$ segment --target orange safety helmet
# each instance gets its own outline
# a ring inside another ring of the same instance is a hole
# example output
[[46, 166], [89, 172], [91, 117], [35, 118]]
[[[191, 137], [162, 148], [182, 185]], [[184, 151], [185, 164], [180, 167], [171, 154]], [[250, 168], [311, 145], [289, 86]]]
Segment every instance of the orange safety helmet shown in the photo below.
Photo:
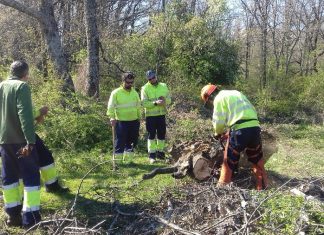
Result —
[[204, 102], [205, 103], [207, 102], [210, 96], [217, 88], [217, 86], [212, 84], [207, 84], [209, 85], [206, 85], [202, 88], [201, 93], [201, 98]]

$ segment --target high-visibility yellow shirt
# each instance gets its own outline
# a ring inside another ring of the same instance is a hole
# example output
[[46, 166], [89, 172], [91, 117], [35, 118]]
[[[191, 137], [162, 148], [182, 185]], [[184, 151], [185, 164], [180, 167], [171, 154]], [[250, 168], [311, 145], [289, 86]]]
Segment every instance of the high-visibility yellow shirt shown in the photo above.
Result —
[[121, 87], [112, 91], [108, 102], [108, 106], [107, 115], [112, 119], [114, 119], [122, 121], [131, 121], [136, 120], [141, 118], [141, 113], [140, 109], [141, 107], [141, 103], [139, 95], [135, 90], [134, 88], [131, 88], [131, 90], [127, 90], [122, 87]]
[[[234, 130], [243, 129], [243, 128], [259, 126], [260, 125], [258, 120], [257, 113], [254, 107], [250, 102], [241, 92], [234, 90], [223, 90], [218, 93], [214, 99], [213, 122], [213, 126], [216, 134], [222, 134], [225, 130], [225, 128], [230, 127]], [[239, 121], [243, 123], [236, 124]], [[246, 120], [244, 123], [242, 121]]]
[[[145, 109], [145, 116], [147, 117], [152, 116], [156, 116], [165, 115], [167, 112], [166, 105], [170, 105], [171, 103], [171, 99], [167, 85], [164, 83], [159, 82], [157, 85], [153, 85], [149, 82], [142, 87], [141, 92], [141, 97], [142, 103]], [[160, 96], [165, 98], [165, 105], [161, 106], [157, 105], [154, 105], [154, 102], [158, 100]]]

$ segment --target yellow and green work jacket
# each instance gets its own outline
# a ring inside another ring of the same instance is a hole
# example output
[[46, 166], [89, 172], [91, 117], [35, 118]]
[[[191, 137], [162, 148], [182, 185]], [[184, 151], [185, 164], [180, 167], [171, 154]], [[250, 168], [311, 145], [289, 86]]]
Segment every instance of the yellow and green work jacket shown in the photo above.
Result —
[[112, 91], [108, 103], [108, 107], [107, 114], [111, 119], [115, 119], [121, 121], [131, 121], [136, 120], [141, 118], [141, 112], [140, 110], [141, 106], [141, 102], [139, 96], [139, 95], [135, 90], [134, 88], [131, 88], [131, 90], [127, 90], [122, 87], [121, 87]]
[[141, 92], [141, 97], [142, 103], [145, 109], [145, 115], [146, 117], [153, 116], [158, 116], [165, 115], [167, 112], [166, 106], [163, 106], [155, 105], [154, 102], [157, 101], [162, 95], [165, 99], [165, 104], [167, 105], [171, 104], [171, 99], [167, 85], [164, 83], [159, 82], [157, 85], [153, 85], [149, 82], [142, 87]]
[[[254, 107], [250, 102], [243, 94], [238, 91], [234, 90], [223, 90], [218, 93], [214, 99], [213, 124], [216, 134], [222, 134], [225, 130], [226, 127], [231, 127], [231, 129], [236, 130], [251, 127], [259, 126], [259, 122], [258, 120], [257, 113]], [[240, 121], [242, 123], [236, 123]]]

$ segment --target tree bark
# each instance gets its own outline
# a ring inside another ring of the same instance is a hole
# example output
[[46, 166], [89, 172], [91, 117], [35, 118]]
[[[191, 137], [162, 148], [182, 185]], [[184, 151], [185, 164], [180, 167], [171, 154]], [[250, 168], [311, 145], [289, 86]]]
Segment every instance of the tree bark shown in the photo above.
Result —
[[87, 84], [86, 91], [88, 96], [99, 98], [99, 35], [97, 27], [96, 13], [96, 9], [97, 5], [95, 0], [84, 0], [85, 24], [86, 28], [87, 44], [88, 59], [87, 68]]
[[0, 4], [13, 8], [34, 18], [40, 23], [41, 30], [44, 36], [48, 50], [49, 55], [54, 64], [55, 71], [59, 77], [64, 80], [63, 91], [74, 91], [74, 85], [68, 70], [67, 61], [62, 48], [61, 39], [58, 28], [57, 23], [55, 19], [54, 12], [54, 6], [52, 0], [42, 0], [40, 6], [39, 10], [34, 9], [18, 1], [14, 0], [0, 0]]
[[162, 8], [161, 6], [162, 10], [161, 8], [162, 12], [165, 12], [166, 6], [166, 0], [162, 0]]

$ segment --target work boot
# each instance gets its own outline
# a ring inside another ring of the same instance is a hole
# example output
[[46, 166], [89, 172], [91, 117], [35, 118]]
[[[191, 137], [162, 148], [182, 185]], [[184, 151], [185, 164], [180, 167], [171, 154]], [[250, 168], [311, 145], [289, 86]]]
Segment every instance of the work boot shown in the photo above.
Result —
[[252, 168], [256, 178], [256, 189], [259, 190], [266, 189], [268, 187], [268, 183], [267, 176], [264, 166], [264, 160], [262, 159], [260, 159], [257, 164], [253, 164]]
[[58, 182], [58, 180], [57, 180], [53, 183], [45, 186], [46, 188], [46, 192], [53, 193], [65, 193], [69, 192], [69, 189], [66, 187], [61, 186]]
[[[39, 212], [40, 211], [34, 211], [32, 212], [23, 212], [23, 223], [22, 228], [26, 230], [29, 229], [40, 222], [41, 220], [41, 216]], [[32, 229], [36, 229], [38, 227], [36, 226]]]
[[9, 227], [21, 227], [22, 225], [22, 216], [20, 215], [18, 215], [14, 217], [9, 217], [6, 222], [6, 225]]
[[163, 160], [165, 159], [165, 153], [163, 152], [158, 151], [156, 155], [157, 158]]
[[232, 171], [228, 165], [227, 162], [223, 162], [221, 169], [220, 177], [218, 182], [217, 185], [219, 187], [225, 186], [226, 185], [230, 183], [231, 181], [232, 175]]
[[149, 160], [151, 164], [155, 162], [156, 160], [155, 161], [156, 157], [156, 153], [149, 153]]

